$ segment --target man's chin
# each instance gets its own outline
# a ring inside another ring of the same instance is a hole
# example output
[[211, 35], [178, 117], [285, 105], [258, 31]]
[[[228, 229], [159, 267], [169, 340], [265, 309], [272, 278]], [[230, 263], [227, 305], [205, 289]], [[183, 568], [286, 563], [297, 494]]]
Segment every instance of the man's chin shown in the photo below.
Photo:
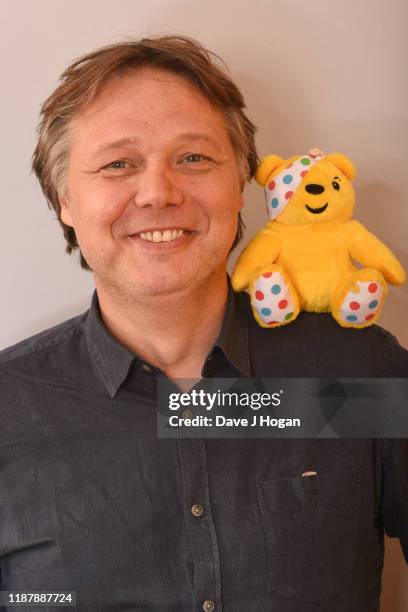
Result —
[[214, 259], [197, 261], [196, 258], [190, 258], [190, 262], [185, 260], [177, 265], [170, 265], [170, 261], [162, 265], [152, 265], [148, 267], [127, 265], [120, 268], [111, 266], [108, 273], [104, 270], [102, 274], [93, 273], [98, 279], [97, 286], [104, 287], [106, 292], [114, 294], [126, 301], [158, 299], [172, 296], [181, 297], [197, 290], [207, 285], [210, 278], [220, 273], [221, 267], [219, 262]]
[[148, 278], [140, 278], [126, 284], [127, 291], [133, 293], [135, 297], [149, 299], [175, 295], [180, 293], [187, 292], [193, 288], [195, 284], [194, 279], [197, 275], [179, 274], [163, 274], [157, 275], [154, 273]]
[[182, 270], [171, 270], [158, 274], [152, 271], [150, 275], [142, 278], [134, 279], [133, 283], [129, 282], [126, 283], [127, 291], [133, 293], [135, 298], [144, 299], [187, 295], [205, 285], [212, 274], [210, 269], [206, 267], [199, 267], [198, 269]]

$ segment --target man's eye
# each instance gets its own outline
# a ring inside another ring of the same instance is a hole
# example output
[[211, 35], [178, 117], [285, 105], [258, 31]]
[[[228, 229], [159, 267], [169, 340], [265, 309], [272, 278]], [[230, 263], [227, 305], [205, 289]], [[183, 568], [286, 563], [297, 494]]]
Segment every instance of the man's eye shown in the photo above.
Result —
[[126, 162], [125, 162], [121, 160], [117, 160], [113, 162], [104, 167], [108, 169], [114, 168], [112, 169], [121, 169], [126, 168]]
[[189, 163], [194, 163], [199, 162], [205, 160], [209, 159], [208, 158], [200, 154], [188, 154], [184, 159], [183, 161], [185, 161]]

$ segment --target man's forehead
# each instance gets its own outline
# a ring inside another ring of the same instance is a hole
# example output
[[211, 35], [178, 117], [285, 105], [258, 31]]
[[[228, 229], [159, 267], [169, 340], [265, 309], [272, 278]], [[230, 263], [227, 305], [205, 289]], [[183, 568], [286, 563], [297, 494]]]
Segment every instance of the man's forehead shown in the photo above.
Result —
[[201, 92], [199, 88], [183, 76], [166, 71], [154, 69], [145, 69], [114, 76], [104, 83], [93, 98], [78, 115], [79, 119], [91, 118], [100, 113], [115, 112], [116, 108], [122, 110], [123, 106], [133, 108], [139, 112], [151, 113], [155, 109], [174, 107], [174, 111], [183, 106], [191, 107], [192, 111], [221, 114], [220, 110]]
[[[120, 138], [100, 143], [96, 143], [91, 149], [92, 153], [97, 154], [102, 154], [111, 152], [125, 147], [132, 148], [137, 148], [141, 143], [141, 137], [123, 137]], [[209, 129], [209, 133], [191, 132], [182, 132], [177, 134], [174, 139], [177, 144], [203, 142], [213, 146], [218, 142], [216, 134], [213, 134]]]
[[214, 145], [227, 138], [226, 128], [223, 113], [193, 86], [180, 76], [163, 73], [167, 79], [175, 78], [169, 91], [166, 87], [169, 81], [163, 80], [159, 71], [158, 77], [136, 73], [111, 82], [108, 88], [101, 91], [96, 97], [71, 123], [73, 140], [87, 139], [87, 149], [99, 154], [126, 147], [137, 147], [146, 136], [175, 140], [180, 143], [184, 142], [200, 141]]

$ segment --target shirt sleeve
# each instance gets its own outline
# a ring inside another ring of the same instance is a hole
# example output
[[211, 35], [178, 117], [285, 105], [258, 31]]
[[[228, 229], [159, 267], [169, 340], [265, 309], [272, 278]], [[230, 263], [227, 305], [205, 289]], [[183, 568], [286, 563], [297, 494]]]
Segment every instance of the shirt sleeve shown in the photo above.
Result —
[[382, 504], [382, 519], [385, 532], [389, 537], [399, 537], [405, 559], [408, 565], [408, 439], [384, 439], [383, 471]]

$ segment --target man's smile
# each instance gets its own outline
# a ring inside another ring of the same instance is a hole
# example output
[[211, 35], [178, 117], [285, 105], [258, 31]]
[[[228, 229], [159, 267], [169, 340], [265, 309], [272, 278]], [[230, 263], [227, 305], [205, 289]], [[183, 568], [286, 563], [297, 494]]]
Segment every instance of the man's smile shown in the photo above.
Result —
[[196, 232], [179, 228], [167, 228], [169, 229], [161, 230], [153, 229], [134, 234], [129, 236], [132, 240], [149, 249], [158, 249], [173, 250], [173, 249], [188, 243]]
[[309, 206], [306, 204], [305, 206], [309, 212], [310, 212], [314, 214], [319, 214], [325, 211], [328, 205], [328, 203], [327, 203], [321, 207], [315, 208], [313, 208]]
[[183, 234], [184, 230], [182, 229], [167, 229], [163, 230], [159, 230], [145, 231], [140, 233], [139, 235], [141, 238], [150, 242], [167, 242], [175, 240]]

